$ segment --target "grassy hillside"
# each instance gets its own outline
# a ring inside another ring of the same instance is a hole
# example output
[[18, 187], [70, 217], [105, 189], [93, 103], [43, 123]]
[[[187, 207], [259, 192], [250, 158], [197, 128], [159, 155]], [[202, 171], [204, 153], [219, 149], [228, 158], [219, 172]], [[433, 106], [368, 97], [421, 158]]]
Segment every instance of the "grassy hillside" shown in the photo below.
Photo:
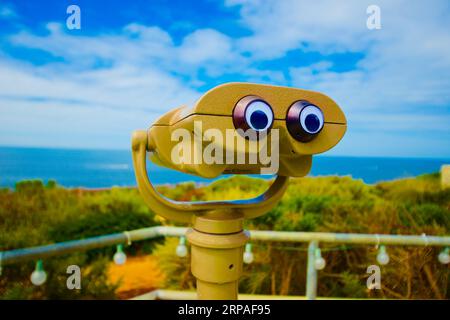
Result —
[[[441, 189], [438, 174], [371, 185], [346, 177], [326, 177], [293, 179], [280, 204], [265, 215], [247, 223], [249, 229], [375, 233], [445, 235], [450, 234], [450, 189]], [[147, 208], [136, 190], [114, 188], [108, 191], [90, 192], [60, 188], [54, 183], [45, 186], [37, 180], [19, 183], [15, 190], [0, 190], [0, 250], [4, 250], [76, 239], [165, 223]], [[382, 290], [366, 290], [367, 266], [376, 263], [376, 248], [364, 246], [325, 246], [321, 249], [328, 265], [319, 274], [318, 296], [412, 298], [449, 298], [449, 268], [437, 262], [438, 248], [388, 247], [391, 262], [382, 268]], [[112, 281], [107, 272], [114, 247], [83, 253], [50, 259], [43, 262], [50, 278], [42, 287], [33, 287], [28, 279], [33, 268], [33, 262], [3, 268], [3, 274], [0, 278], [0, 298], [115, 298], [118, 281]], [[240, 291], [252, 293], [304, 295], [305, 286], [306, 248], [303, 244], [254, 243], [255, 263], [245, 267]], [[182, 184], [175, 187], [161, 187], [160, 192], [176, 200], [206, 200], [250, 197], [263, 192], [268, 185], [267, 181], [245, 177], [234, 177], [215, 182], [208, 186], [196, 189], [194, 184]], [[153, 254], [158, 260], [159, 268], [164, 272], [162, 287], [182, 289], [194, 288], [194, 280], [189, 273], [187, 259], [179, 259], [173, 254], [176, 243], [175, 239], [164, 241], [146, 241], [133, 244], [126, 252], [131, 255]], [[82, 290], [66, 290], [65, 266], [76, 263], [82, 267], [83, 277]]]

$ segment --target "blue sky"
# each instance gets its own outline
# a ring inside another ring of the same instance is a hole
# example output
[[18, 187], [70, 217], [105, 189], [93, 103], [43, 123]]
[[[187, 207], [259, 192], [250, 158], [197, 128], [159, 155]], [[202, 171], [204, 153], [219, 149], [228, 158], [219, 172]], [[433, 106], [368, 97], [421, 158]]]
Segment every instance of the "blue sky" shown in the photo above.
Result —
[[[291, 0], [161, 1], [6, 1], [0, 0], [0, 145], [81, 148], [128, 149], [131, 130], [148, 127], [161, 113], [183, 104], [190, 105], [207, 90], [223, 82], [244, 81], [291, 86], [324, 92], [338, 102], [348, 117], [348, 131], [342, 142], [329, 153], [336, 155], [426, 157], [450, 157], [450, 4], [448, 0], [420, 1], [308, 1]], [[381, 8], [381, 30], [369, 30], [366, 26], [367, 8], [372, 3]], [[66, 29], [67, 6], [77, 4], [81, 10], [81, 30]]]

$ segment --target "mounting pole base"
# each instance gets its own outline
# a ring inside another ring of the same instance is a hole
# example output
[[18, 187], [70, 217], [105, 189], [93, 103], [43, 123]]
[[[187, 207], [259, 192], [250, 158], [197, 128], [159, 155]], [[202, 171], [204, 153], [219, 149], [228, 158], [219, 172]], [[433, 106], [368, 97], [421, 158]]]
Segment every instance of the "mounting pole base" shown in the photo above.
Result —
[[198, 299], [203, 300], [237, 300], [238, 294], [238, 281], [242, 273], [243, 263], [243, 255], [245, 243], [249, 240], [249, 233], [242, 230], [238, 232], [226, 234], [210, 233], [203, 232], [190, 228], [187, 232], [187, 238], [191, 245], [191, 268], [192, 274], [197, 278], [197, 291]]

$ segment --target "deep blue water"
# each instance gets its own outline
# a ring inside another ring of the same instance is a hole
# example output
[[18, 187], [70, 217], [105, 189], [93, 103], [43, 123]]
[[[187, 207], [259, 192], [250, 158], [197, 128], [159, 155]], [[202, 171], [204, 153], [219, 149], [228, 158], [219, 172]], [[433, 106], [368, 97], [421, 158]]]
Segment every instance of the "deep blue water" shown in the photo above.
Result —
[[[68, 187], [87, 187], [92, 188], [118, 186], [135, 186], [135, 181], [130, 151], [83, 150], [0, 147], [0, 186], [6, 186], [13, 187], [16, 182], [25, 179], [39, 178], [46, 182], [50, 179], [54, 179], [61, 185]], [[450, 163], [450, 159], [406, 158], [340, 157], [324, 156], [315, 156], [313, 160], [311, 175], [350, 175], [355, 178], [359, 178], [368, 183], [374, 183], [380, 181], [413, 176], [439, 171], [442, 165]], [[171, 184], [186, 181], [207, 182], [208, 180], [166, 169], [150, 164], [149, 169], [152, 176], [152, 182], [159, 184]]]

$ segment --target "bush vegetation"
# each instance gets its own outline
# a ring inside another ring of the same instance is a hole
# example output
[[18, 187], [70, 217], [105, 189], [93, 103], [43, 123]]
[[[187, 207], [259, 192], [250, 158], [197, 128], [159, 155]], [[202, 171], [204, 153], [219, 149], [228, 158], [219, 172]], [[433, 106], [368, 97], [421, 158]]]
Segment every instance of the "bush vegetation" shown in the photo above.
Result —
[[[323, 177], [292, 179], [287, 191], [281, 202], [267, 214], [248, 222], [245, 228], [265, 230], [402, 234], [448, 235], [450, 227], [450, 188], [441, 188], [438, 174], [368, 185], [350, 177]], [[0, 251], [83, 238], [168, 223], [154, 215], [143, 202], [136, 190], [115, 188], [93, 192], [59, 187], [54, 181], [45, 185], [39, 181], [25, 181], [17, 184], [15, 190], [0, 190]], [[439, 264], [437, 258], [440, 248], [387, 247], [392, 262], [382, 268], [382, 289], [369, 291], [366, 287], [367, 267], [376, 263], [377, 248], [364, 246], [333, 246], [322, 244], [322, 253], [327, 262], [326, 268], [319, 272], [318, 295], [330, 297], [377, 298], [449, 298], [449, 267]], [[0, 298], [6, 299], [85, 298], [115, 298], [116, 283], [109, 283], [106, 274], [106, 268], [114, 251], [113, 247], [44, 260], [44, 264], [50, 278], [42, 287], [33, 287], [28, 278], [34, 267], [34, 262], [4, 267], [0, 282]], [[240, 292], [285, 295], [305, 295], [306, 244], [255, 242], [254, 246], [255, 262], [244, 267], [244, 275], [240, 283]], [[270, 182], [250, 177], [236, 176], [214, 182], [207, 186], [196, 187], [192, 182], [173, 186], [161, 186], [158, 191], [171, 198], [183, 201], [248, 198], [263, 192]], [[157, 257], [166, 279], [165, 288], [178, 289], [194, 289], [195, 282], [190, 273], [187, 259], [177, 258], [174, 254], [176, 238], [163, 241], [146, 241], [135, 243], [126, 252], [133, 255], [153, 254]], [[65, 267], [71, 264], [83, 265], [82, 290], [67, 290]]]

